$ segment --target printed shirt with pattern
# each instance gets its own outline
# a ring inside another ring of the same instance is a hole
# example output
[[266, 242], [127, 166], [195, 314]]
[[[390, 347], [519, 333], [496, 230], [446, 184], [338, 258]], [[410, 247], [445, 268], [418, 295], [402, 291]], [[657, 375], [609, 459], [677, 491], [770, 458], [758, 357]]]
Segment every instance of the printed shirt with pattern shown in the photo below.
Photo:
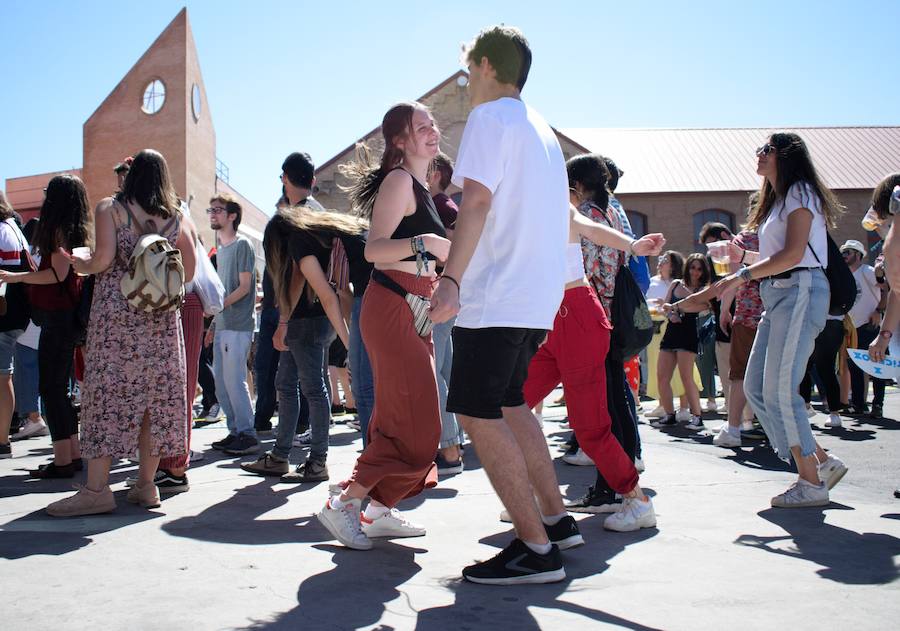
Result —
[[[610, 309], [615, 287], [615, 278], [624, 260], [622, 253], [614, 248], [605, 246], [599, 246], [583, 238], [581, 242], [586, 273], [607, 315], [610, 316]], [[620, 232], [624, 232], [622, 223], [617, 212], [612, 207], [608, 207], [605, 211], [593, 202], [587, 201], [579, 205], [578, 210], [581, 214], [595, 222], [608, 226]]]
[[[756, 329], [761, 318], [763, 310], [763, 305], [760, 293], [760, 281], [752, 280], [741, 285], [737, 290], [735, 296], [735, 309], [733, 319], [733, 324], [739, 324], [749, 328]], [[757, 233], [744, 230], [734, 237], [734, 243], [743, 249], [754, 252], [759, 252], [759, 238]]]

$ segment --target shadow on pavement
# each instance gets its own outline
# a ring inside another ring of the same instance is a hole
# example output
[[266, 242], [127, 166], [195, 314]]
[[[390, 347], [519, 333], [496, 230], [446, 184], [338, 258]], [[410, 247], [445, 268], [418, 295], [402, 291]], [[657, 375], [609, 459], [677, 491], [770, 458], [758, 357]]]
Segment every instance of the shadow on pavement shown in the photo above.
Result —
[[802, 509], [768, 509], [757, 513], [760, 517], [784, 529], [789, 534], [785, 536], [767, 537], [746, 534], [737, 537], [736, 544], [757, 548], [771, 553], [811, 562], [822, 567], [815, 572], [822, 578], [841, 583], [856, 585], [872, 585], [889, 583], [897, 579], [900, 573], [892, 558], [900, 553], [900, 539], [884, 533], [860, 533], [825, 523], [826, 510], [854, 510], [846, 506], [833, 503], [829, 507]]
[[377, 624], [384, 614], [387, 604], [404, 594], [399, 588], [422, 570], [415, 557], [427, 550], [386, 541], [378, 543], [371, 551], [361, 552], [330, 545], [314, 545], [317, 550], [333, 553], [334, 568], [307, 578], [300, 584], [297, 594], [297, 606], [269, 621], [258, 621], [244, 628], [254, 630], [293, 630], [307, 628], [348, 629], [369, 628]]
[[38, 555], [60, 555], [75, 551], [92, 543], [93, 536], [153, 519], [164, 517], [165, 501], [161, 509], [149, 510], [128, 504], [125, 499], [125, 491], [116, 492], [117, 509], [113, 513], [70, 518], [57, 518], [49, 516], [43, 508], [23, 516], [0, 526], [0, 558], [13, 560]]
[[[529, 607], [566, 612], [589, 620], [638, 631], [651, 631], [655, 628], [562, 599], [571, 587], [571, 581], [602, 573], [609, 568], [608, 561], [630, 545], [644, 541], [659, 533], [656, 529], [644, 530], [634, 533], [608, 533], [601, 530], [604, 516], [582, 519], [579, 524], [587, 542], [585, 547], [563, 552], [567, 576], [565, 581], [556, 584], [496, 587], [472, 584], [459, 578], [446, 580], [443, 585], [455, 594], [455, 603], [420, 611], [415, 629], [419, 631], [483, 628], [510, 629], [539, 629], [539, 624], [529, 611]], [[484, 538], [480, 542], [500, 548], [506, 545], [513, 535], [511, 530]]]
[[733, 450], [731, 454], [723, 457], [722, 460], [729, 460], [743, 466], [754, 469], [772, 471], [795, 471], [793, 465], [785, 462], [779, 458], [768, 444], [757, 444], [749, 448], [738, 448]]

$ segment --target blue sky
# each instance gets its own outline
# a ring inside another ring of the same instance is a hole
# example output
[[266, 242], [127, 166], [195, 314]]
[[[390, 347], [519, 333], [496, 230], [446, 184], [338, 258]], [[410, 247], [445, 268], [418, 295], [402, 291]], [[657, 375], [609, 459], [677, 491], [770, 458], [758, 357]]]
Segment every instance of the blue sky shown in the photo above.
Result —
[[718, 127], [900, 124], [900, 82], [893, 73], [900, 58], [900, 1], [859, 0], [855, 2], [770, 0], [752, 2], [560, 1], [340, 2], [202, 0], [141, 2], [0, 0], [0, 76], [5, 84], [0, 106], [0, 186], [6, 178], [82, 166], [82, 124], [184, 5], [189, 11], [217, 136], [217, 154], [230, 168], [232, 185], [267, 211], [280, 193], [276, 177], [285, 154], [305, 149], [321, 164], [375, 126], [392, 102], [418, 97], [458, 69], [459, 50], [481, 27], [499, 22], [520, 26], [530, 41], [535, 59], [524, 97], [556, 127]]

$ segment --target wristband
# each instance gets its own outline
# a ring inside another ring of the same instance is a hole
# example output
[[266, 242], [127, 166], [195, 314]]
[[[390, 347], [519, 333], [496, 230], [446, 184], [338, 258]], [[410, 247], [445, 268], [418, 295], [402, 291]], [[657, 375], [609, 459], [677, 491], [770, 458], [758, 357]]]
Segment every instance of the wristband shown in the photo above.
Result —
[[893, 332], [889, 330], [883, 330], [879, 331], [879, 337], [881, 337], [888, 340], [892, 338]]
[[458, 293], [461, 291], [460, 285], [458, 281], [454, 278], [451, 276], [444, 274], [440, 277], [443, 279], [449, 280], [451, 282], [455, 285], [456, 285]]
[[636, 256], [634, 249], [634, 245], [637, 241], [637, 239], [632, 239], [629, 244], [629, 254], [632, 256]]

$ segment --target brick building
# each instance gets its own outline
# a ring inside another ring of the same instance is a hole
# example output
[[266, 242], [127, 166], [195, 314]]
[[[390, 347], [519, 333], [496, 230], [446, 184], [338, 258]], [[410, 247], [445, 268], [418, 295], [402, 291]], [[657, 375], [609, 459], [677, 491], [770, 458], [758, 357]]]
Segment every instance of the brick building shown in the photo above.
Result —
[[186, 203], [208, 249], [215, 243], [205, 212], [209, 198], [219, 192], [233, 193], [244, 208], [240, 232], [252, 240], [262, 260], [261, 238], [268, 216], [234, 190], [228, 182], [227, 169], [216, 158], [216, 140], [214, 127], [186, 9], [182, 9], [85, 122], [83, 128], [83, 166], [79, 169], [6, 179], [6, 192], [14, 208], [26, 218], [38, 215], [43, 198], [43, 189], [51, 178], [60, 173], [73, 173], [84, 180], [92, 206], [115, 191], [117, 182], [112, 168], [124, 158], [146, 148], [154, 148], [165, 156], [176, 192]]

